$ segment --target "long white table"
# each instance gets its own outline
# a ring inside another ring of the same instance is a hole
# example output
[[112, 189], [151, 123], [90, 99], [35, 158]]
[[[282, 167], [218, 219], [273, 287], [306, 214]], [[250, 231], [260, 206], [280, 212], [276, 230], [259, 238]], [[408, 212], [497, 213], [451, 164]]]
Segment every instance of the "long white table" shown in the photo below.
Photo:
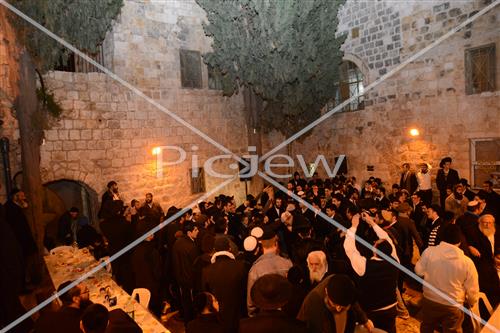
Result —
[[[112, 279], [111, 274], [104, 269], [102, 269], [83, 282], [87, 285], [90, 294], [89, 297], [92, 302], [102, 304], [110, 310], [120, 308], [131, 315], [133, 310], [133, 317], [136, 322], [142, 329], [144, 333], [170, 333], [150, 312], [134, 300]], [[55, 289], [62, 283], [66, 281], [72, 281], [77, 279], [90, 270], [98, 265], [98, 263], [87, 249], [68, 249], [57, 253], [45, 256], [44, 258]], [[112, 297], [117, 296], [117, 304], [111, 308], [100, 289], [109, 287], [109, 293]]]
[[486, 325], [481, 331], [481, 333], [496, 333], [500, 332], [500, 306], [497, 306], [496, 310], [493, 313], [488, 321], [489, 325], [495, 329], [493, 330], [489, 329]]

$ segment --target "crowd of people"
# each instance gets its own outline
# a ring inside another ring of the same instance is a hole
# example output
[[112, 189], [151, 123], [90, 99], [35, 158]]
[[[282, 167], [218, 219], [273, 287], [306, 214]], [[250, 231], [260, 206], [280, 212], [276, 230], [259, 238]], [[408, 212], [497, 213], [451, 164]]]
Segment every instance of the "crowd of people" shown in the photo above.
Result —
[[[447, 332], [458, 332], [471, 325], [457, 305], [476, 306], [481, 291], [494, 307], [500, 302], [500, 242], [498, 230], [500, 207], [500, 195], [493, 190], [493, 183], [487, 179], [478, 193], [472, 191], [467, 181], [451, 168], [451, 157], [442, 160], [435, 179], [440, 197], [433, 200], [430, 165], [423, 163], [415, 173], [407, 162], [403, 165], [399, 184], [392, 184], [388, 192], [380, 178], [371, 177], [360, 187], [354, 177], [339, 176], [332, 179], [303, 179], [297, 171], [282, 192], [268, 185], [258, 196], [249, 195], [239, 207], [232, 196], [220, 194], [212, 201], [201, 202], [188, 211], [171, 206], [166, 213], [149, 192], [143, 202], [133, 199], [129, 206], [122, 202], [117, 182], [111, 181], [102, 199], [98, 232], [79, 217], [75, 209], [60, 221], [58, 243], [88, 246], [96, 257], [114, 254], [164, 221], [179, 215], [158, 232], [149, 236], [135, 248], [111, 263], [115, 280], [129, 293], [135, 288], [147, 288], [151, 293], [150, 310], [158, 316], [167, 311], [178, 311], [188, 333], [204, 332], [353, 332], [355, 325], [363, 325], [369, 332], [375, 327], [391, 333], [396, 331], [396, 316], [405, 319], [410, 316], [402, 295], [408, 285], [423, 291], [421, 332], [431, 332], [440, 328]], [[74, 327], [79, 332], [108, 332], [112, 316], [97, 306], [85, 306], [84, 286], [78, 286], [67, 303], [78, 303], [79, 312]], [[402, 272], [401, 268], [420, 276], [424, 285], [411, 276]], [[481, 316], [487, 320], [488, 314], [481, 310]]]

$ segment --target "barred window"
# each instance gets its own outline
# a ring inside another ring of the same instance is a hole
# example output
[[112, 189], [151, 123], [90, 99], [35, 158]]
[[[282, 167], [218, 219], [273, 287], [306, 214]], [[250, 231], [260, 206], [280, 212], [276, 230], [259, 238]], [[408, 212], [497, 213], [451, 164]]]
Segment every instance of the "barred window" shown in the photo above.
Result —
[[342, 111], [352, 111], [364, 109], [364, 97], [363, 95], [364, 91], [363, 80], [364, 78], [362, 73], [354, 63], [349, 61], [344, 61], [340, 66], [340, 81], [334, 84], [334, 97], [331, 102], [326, 107], [330, 109], [338, 105], [344, 101], [354, 96], [357, 96], [349, 104], [344, 107]]
[[495, 64], [495, 44], [492, 44], [465, 50], [465, 68], [466, 90], [466, 95], [476, 94], [487, 91], [495, 91], [495, 74], [496, 69]]
[[193, 194], [202, 193], [206, 191], [205, 186], [204, 171], [205, 170], [201, 167], [197, 169], [197, 172], [193, 173], [193, 169], [189, 169], [189, 176], [191, 180], [191, 194]]
[[492, 182], [495, 189], [500, 189], [500, 138], [482, 138], [480, 139], [471, 139], [471, 184], [473, 188], [480, 188], [484, 181], [488, 180]]
[[202, 88], [202, 81], [201, 60], [201, 56], [199, 51], [180, 49], [179, 52], [180, 56], [181, 78], [181, 83], [183, 88]]

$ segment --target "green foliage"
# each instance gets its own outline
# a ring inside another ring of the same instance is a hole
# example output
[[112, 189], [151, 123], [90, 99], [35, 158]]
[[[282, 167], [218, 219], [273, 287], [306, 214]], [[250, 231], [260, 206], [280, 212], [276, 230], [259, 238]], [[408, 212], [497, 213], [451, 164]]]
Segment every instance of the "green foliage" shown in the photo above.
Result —
[[53, 94], [44, 90], [38, 87], [37, 91], [37, 95], [38, 99], [41, 103], [43, 111], [48, 113], [50, 115], [55, 118], [59, 118], [63, 111], [59, 104], [55, 101], [54, 96]]
[[206, 11], [209, 24], [204, 26], [205, 33], [213, 39], [213, 53], [204, 54], [204, 61], [222, 72], [230, 84], [224, 84], [224, 93], [229, 96], [238, 91], [239, 86], [243, 85], [250, 88], [267, 102], [266, 107], [261, 117], [261, 124], [264, 130], [278, 129], [286, 135], [296, 132], [320, 116], [320, 110], [334, 95], [334, 82], [338, 81], [339, 71], [342, 55], [340, 48], [346, 37], [336, 38], [335, 33], [338, 25], [337, 12], [344, 1], [332, 0], [305, 1], [301, 0], [235, 0], [227, 1], [205, 0], [195, 0]]
[[[99, 45], [104, 39], [106, 32], [110, 30], [113, 20], [119, 13], [123, 4], [123, 0], [11, 0], [11, 3], [24, 13], [66, 41], [85, 52], [92, 54], [96, 52]], [[21, 18], [15, 17], [14, 22], [25, 45], [29, 51], [37, 67], [42, 73], [51, 69], [62, 60], [65, 64], [68, 53], [64, 47], [36, 28]]]

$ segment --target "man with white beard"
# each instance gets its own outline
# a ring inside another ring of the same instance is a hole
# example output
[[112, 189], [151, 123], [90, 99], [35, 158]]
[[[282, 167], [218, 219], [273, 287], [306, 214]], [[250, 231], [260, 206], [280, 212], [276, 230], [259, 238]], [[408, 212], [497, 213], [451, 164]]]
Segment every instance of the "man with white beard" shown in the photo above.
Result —
[[314, 288], [318, 283], [320, 283], [327, 274], [328, 270], [328, 265], [326, 256], [323, 251], [313, 251], [308, 254], [307, 259], [307, 266], [309, 271], [310, 289]]
[[480, 217], [477, 225], [479, 230], [473, 238], [470, 245], [477, 249], [478, 253], [470, 255], [478, 271], [480, 291], [485, 293], [492, 306], [495, 308], [500, 301], [500, 283], [498, 275], [496, 271], [495, 262], [495, 254], [500, 252], [500, 233], [496, 232], [495, 219], [493, 215], [489, 214], [485, 214]]

